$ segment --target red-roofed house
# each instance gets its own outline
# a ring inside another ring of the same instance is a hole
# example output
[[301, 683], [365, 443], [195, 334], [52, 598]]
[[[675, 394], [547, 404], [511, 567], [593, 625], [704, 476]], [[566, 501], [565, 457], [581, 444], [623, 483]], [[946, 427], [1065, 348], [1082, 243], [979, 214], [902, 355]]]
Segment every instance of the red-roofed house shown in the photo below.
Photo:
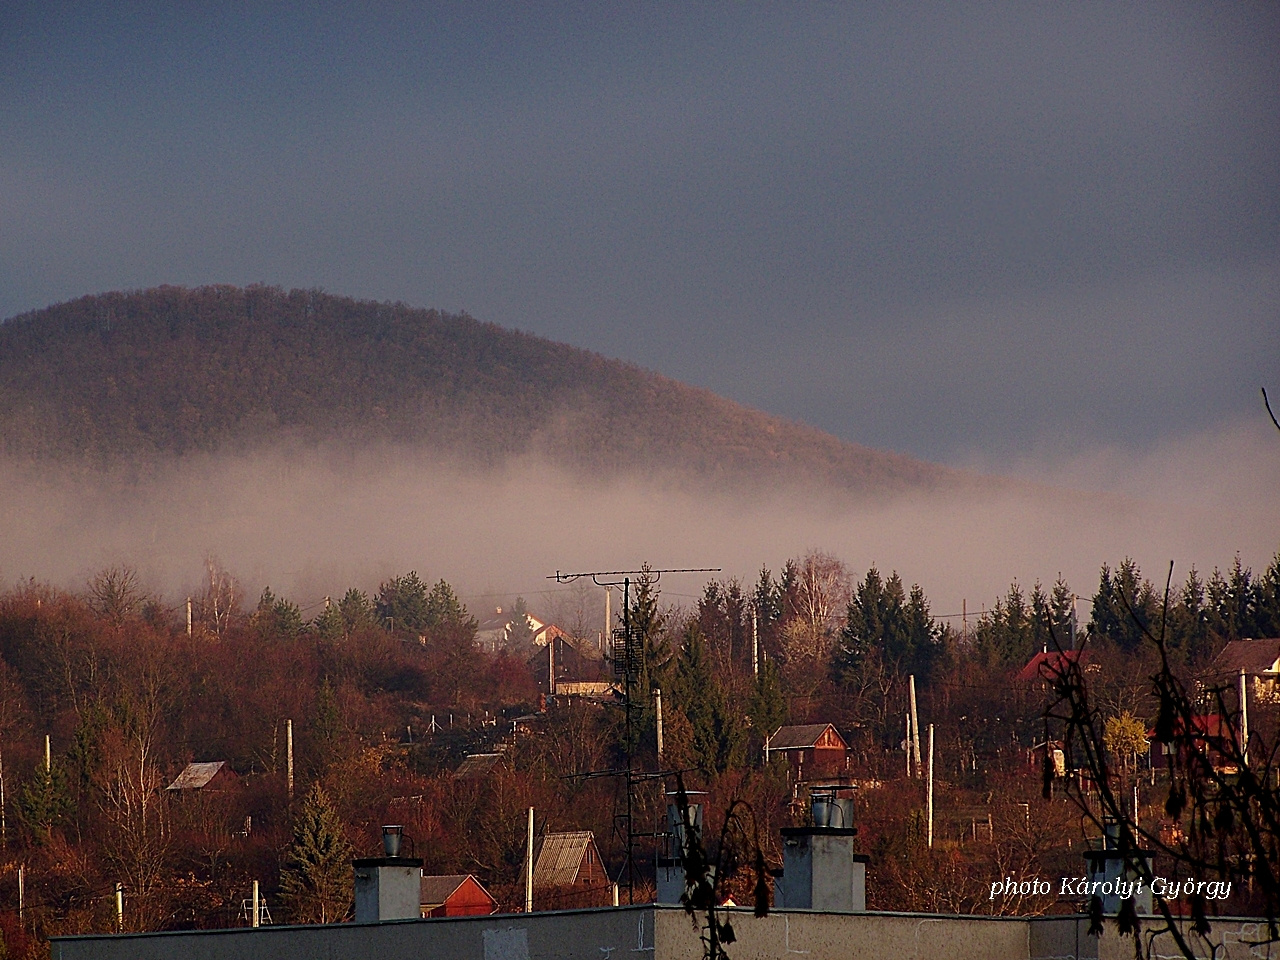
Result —
[[845, 772], [848, 767], [848, 744], [830, 722], [782, 727], [767, 740], [767, 749], [770, 754], [777, 752], [785, 754], [789, 762], [793, 780], [804, 780], [816, 777], [829, 777]]
[[437, 876], [422, 876], [421, 881], [421, 917], [487, 916], [497, 911], [498, 903], [472, 875], [441, 875]]
[[1015, 680], [1022, 683], [1030, 683], [1051, 684], [1066, 674], [1073, 664], [1078, 663], [1082, 669], [1092, 670], [1087, 651], [1074, 650], [1054, 651], [1044, 650], [1035, 654], [1031, 659], [1016, 675]]

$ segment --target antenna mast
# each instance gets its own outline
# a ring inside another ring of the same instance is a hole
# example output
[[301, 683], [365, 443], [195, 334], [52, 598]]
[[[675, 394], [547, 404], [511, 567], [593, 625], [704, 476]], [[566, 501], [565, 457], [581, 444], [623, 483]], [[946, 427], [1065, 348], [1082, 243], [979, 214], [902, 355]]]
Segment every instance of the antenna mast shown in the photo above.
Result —
[[643, 638], [631, 627], [629, 592], [633, 576], [645, 578], [649, 584], [656, 583], [664, 573], [704, 573], [721, 572], [721, 568], [644, 568], [637, 570], [592, 571], [573, 573], [558, 572], [546, 578], [560, 583], [570, 583], [589, 576], [596, 585], [608, 588], [619, 586], [623, 587], [622, 626], [612, 631], [612, 657], [614, 674], [623, 681], [623, 695], [625, 712], [626, 794], [626, 812], [614, 820], [625, 820], [626, 852], [626, 872], [629, 903], [634, 903], [635, 883], [634, 848], [637, 835], [634, 824], [634, 793], [637, 783], [650, 779], [654, 775], [636, 774], [634, 753], [633, 694], [644, 661]]

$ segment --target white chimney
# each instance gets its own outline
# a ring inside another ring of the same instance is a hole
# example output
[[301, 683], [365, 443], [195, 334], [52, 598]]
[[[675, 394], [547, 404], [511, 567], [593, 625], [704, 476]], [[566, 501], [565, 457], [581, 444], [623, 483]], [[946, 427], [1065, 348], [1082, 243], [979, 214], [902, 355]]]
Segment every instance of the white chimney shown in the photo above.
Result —
[[384, 825], [383, 830], [384, 857], [354, 860], [353, 864], [355, 877], [355, 922], [368, 922], [421, 918], [421, 881], [423, 860], [399, 855], [403, 836], [403, 825]]
[[865, 888], [867, 856], [855, 852], [856, 828], [852, 826], [853, 799], [838, 797], [839, 792], [849, 788], [834, 786], [824, 787], [814, 786], [811, 793], [811, 808], [814, 826], [782, 828], [783, 852], [783, 871], [775, 880], [774, 894], [775, 906], [784, 909], [808, 909], [832, 912], [865, 912]]

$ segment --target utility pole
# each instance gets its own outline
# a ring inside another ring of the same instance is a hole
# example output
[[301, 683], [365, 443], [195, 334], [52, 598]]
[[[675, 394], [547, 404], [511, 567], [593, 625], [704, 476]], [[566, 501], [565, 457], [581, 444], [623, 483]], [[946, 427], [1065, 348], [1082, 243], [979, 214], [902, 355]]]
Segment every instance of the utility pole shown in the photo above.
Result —
[[193, 606], [192, 599], [189, 595], [186, 599], [186, 628], [188, 637], [192, 636], [193, 628]]
[[967, 598], [962, 600], [962, 642], [966, 647], [968, 642], [967, 621]]
[[602, 645], [608, 658], [612, 659], [614, 652], [612, 638], [611, 605], [611, 592], [612, 588], [609, 584], [604, 586], [605, 596], [605, 614], [604, 631], [602, 635]]
[[928, 729], [928, 769], [927, 792], [928, 823], [927, 830], [927, 847], [932, 850], [933, 845], [934, 797], [934, 749], [935, 741], [934, 726], [931, 722]]
[[912, 739], [912, 733], [911, 714], [909, 709], [905, 717], [905, 724], [906, 738], [904, 742], [905, 772], [908, 779], [912, 777], [911, 749]]
[[662, 757], [664, 745], [663, 740], [663, 726], [662, 693], [660, 687], [654, 687], [652, 692], [655, 700], [657, 757], [660, 765]]
[[[612, 660], [615, 675], [623, 681], [626, 740], [626, 813], [615, 817], [615, 827], [620, 820], [626, 823], [626, 868], [629, 903], [635, 903], [635, 845], [638, 834], [635, 828], [635, 785], [653, 775], [637, 775], [634, 745], [635, 703], [635, 688], [640, 681], [639, 673], [644, 659], [643, 638], [633, 635], [630, 614], [630, 585], [632, 576], [646, 577], [649, 584], [655, 582], [665, 573], [693, 573], [720, 572], [720, 568], [646, 568], [638, 570], [621, 570], [563, 573], [559, 571], [547, 578], [562, 584], [573, 582], [583, 577], [590, 577], [595, 584], [602, 587], [621, 586], [623, 591], [622, 628], [613, 633]], [[606, 592], [607, 610], [610, 595]], [[619, 639], [623, 643], [620, 651], [618, 647]]]
[[293, 736], [292, 719], [286, 720], [286, 751], [287, 773], [287, 795], [290, 802], [293, 800], [294, 792], [294, 767]]
[[917, 701], [914, 674], [909, 676], [909, 694], [912, 740], [912, 751], [914, 767], [917, 778], [920, 774], [921, 760], [920, 733], [917, 705]]
[[1242, 760], [1247, 764], [1247, 756], [1249, 732], [1247, 702], [1247, 682], [1245, 669], [1241, 668], [1239, 676], [1239, 691], [1241, 722], [1241, 740], [1240, 747]]
[[758, 677], [759, 673], [759, 649], [758, 626], [758, 611], [754, 602], [752, 605], [752, 660], [753, 676]]
[[525, 914], [533, 912], [533, 883], [534, 853], [534, 807], [530, 806], [528, 810], [527, 823], [527, 848], [525, 886]]

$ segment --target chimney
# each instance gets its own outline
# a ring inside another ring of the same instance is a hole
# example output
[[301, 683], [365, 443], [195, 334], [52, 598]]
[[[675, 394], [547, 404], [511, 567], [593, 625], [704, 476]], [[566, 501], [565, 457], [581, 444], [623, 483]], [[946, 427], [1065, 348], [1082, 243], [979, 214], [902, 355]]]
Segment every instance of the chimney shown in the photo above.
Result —
[[385, 857], [358, 859], [353, 862], [355, 878], [355, 922], [368, 922], [421, 918], [421, 881], [423, 860], [400, 856], [401, 844], [404, 837], [403, 825], [383, 825], [382, 835]]
[[838, 784], [812, 786], [810, 794], [813, 826], [782, 828], [784, 870], [775, 877], [774, 898], [776, 907], [784, 909], [807, 909], [831, 912], [865, 913], [865, 882], [868, 857], [855, 852], [856, 829], [853, 825], [853, 800], [846, 795], [852, 788]]
[[[1087, 862], [1087, 873], [1089, 882], [1098, 881], [1103, 883], [1101, 899], [1103, 914], [1114, 915], [1118, 913], [1123, 899], [1116, 890], [1118, 881], [1133, 882], [1138, 880], [1142, 874], [1133, 866], [1140, 858], [1144, 863], [1149, 875], [1151, 870], [1151, 851], [1138, 850], [1127, 852], [1121, 848], [1119, 823], [1109, 818], [1104, 821], [1102, 849], [1086, 851], [1084, 855]], [[1144, 885], [1140, 894], [1135, 889], [1134, 902], [1135, 912], [1140, 916], [1149, 916], [1154, 914], [1150, 885]], [[1105, 893], [1109, 888], [1113, 893]]]
[[[659, 855], [656, 860], [657, 874], [656, 903], [679, 905], [686, 888], [685, 857], [690, 840], [686, 833], [685, 825], [678, 806], [674, 800], [676, 793], [670, 792], [667, 796], [672, 799], [667, 808], [667, 832], [663, 837], [666, 855]], [[696, 797], [705, 795], [703, 791], [687, 791], [689, 820], [696, 834], [701, 838], [703, 819], [702, 803], [691, 801]]]

